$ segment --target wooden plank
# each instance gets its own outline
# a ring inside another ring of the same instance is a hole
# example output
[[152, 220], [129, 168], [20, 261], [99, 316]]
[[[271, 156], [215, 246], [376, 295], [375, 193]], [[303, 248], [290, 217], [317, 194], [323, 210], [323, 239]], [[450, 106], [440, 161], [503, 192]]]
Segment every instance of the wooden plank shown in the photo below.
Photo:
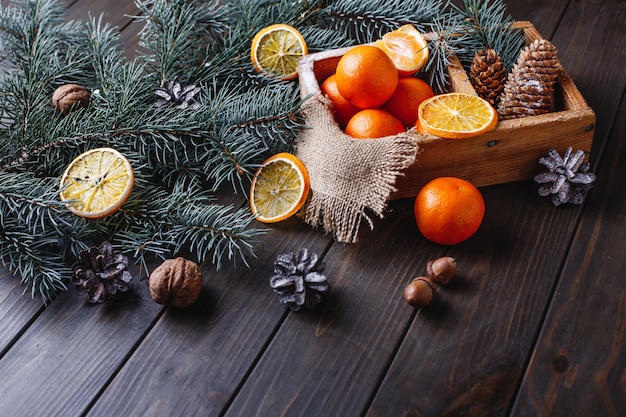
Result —
[[626, 107], [623, 103], [620, 110], [622, 115], [602, 160], [596, 185], [591, 195], [573, 246], [565, 266], [535, 352], [524, 380], [512, 416], [545, 416], [568, 415], [617, 417], [626, 415], [626, 387], [624, 383], [626, 364], [626, 290], [624, 284], [626, 237], [626, 184], [623, 180], [623, 164], [626, 159], [626, 145], [622, 139], [626, 136], [624, 118]]
[[535, 183], [524, 182], [482, 189], [487, 209], [482, 227], [470, 240], [450, 248], [448, 254], [456, 258], [459, 266], [457, 278], [440, 292], [445, 302], [429, 315], [418, 313], [366, 415], [372, 416], [385, 415], [435, 416], [470, 415], [503, 415], [513, 396], [542, 318], [559, 270], [559, 261], [566, 255], [566, 245], [556, 243], [569, 241], [575, 225], [578, 209], [572, 206], [558, 210], [537, 196]]
[[[626, 128], [625, 75], [626, 57], [616, 51], [622, 50], [626, 37], [622, 27], [626, 15], [626, 6], [623, 2], [613, 1], [600, 4], [574, 3], [565, 17], [575, 26], [575, 34], [570, 41], [571, 45], [582, 43], [590, 53], [584, 60], [587, 64], [599, 62], [587, 69], [581, 64], [576, 70], [596, 76], [589, 77], [591, 85], [601, 90], [592, 95], [591, 101], [602, 100], [604, 126], [602, 130], [610, 133], [604, 152], [599, 157], [596, 184], [590, 195], [569, 255], [566, 262], [535, 351], [521, 386], [520, 392], [512, 412], [512, 416], [597, 415], [608, 416], [626, 416], [626, 387], [624, 383], [626, 364], [626, 293], [623, 276], [626, 269], [624, 253], [626, 246], [626, 184], [624, 180], [623, 165], [626, 160]], [[582, 30], [582, 16], [595, 16], [590, 19], [596, 29], [591, 33]], [[621, 99], [621, 107], [615, 109], [617, 117], [614, 124], [609, 123], [614, 112], [609, 107]], [[598, 67], [607, 69], [600, 72]]]
[[0, 327], [0, 359], [14, 342], [36, 316], [42, 311], [43, 307], [41, 300], [37, 299], [33, 299], [28, 295], [23, 295], [24, 289], [21, 283], [20, 279], [15, 277], [4, 268], [0, 268], [0, 323], [3, 323]]
[[4, 356], [0, 362], [0, 397], [0, 416], [30, 416], [41, 415], [43, 409], [47, 415], [77, 416], [82, 414], [86, 406], [116, 372], [120, 364], [149, 327], [162, 308], [151, 299], [145, 280], [141, 283], [135, 279], [132, 292], [119, 301], [95, 306], [89, 305], [85, 298], [76, 296], [73, 291], [65, 291], [44, 311]]
[[286, 310], [268, 284], [273, 272], [273, 264], [277, 254], [299, 250], [302, 246], [321, 255], [332, 239], [314, 231], [302, 221], [294, 218], [274, 227], [271, 233], [266, 235], [256, 251], [257, 257], [252, 263], [250, 269], [228, 267], [218, 273], [207, 273], [208, 292], [200, 305], [188, 311], [169, 311], [161, 318], [90, 412], [88, 416], [141, 416], [148, 415], [171, 416], [196, 416], [219, 415], [266, 345], [284, 318]]
[[225, 416], [341, 416], [358, 415], [366, 407], [372, 391], [376, 388], [415, 311], [404, 302], [402, 294], [405, 286], [412, 278], [423, 273], [428, 260], [443, 254], [444, 248], [426, 242], [420, 235], [415, 224], [412, 207], [406, 204], [393, 205], [388, 217], [376, 224], [375, 230], [360, 237], [361, 242], [353, 245], [333, 245], [326, 257], [327, 273], [332, 290], [329, 303], [319, 312], [307, 312], [289, 315], [274, 337], [266, 352], [246, 380]]
[[[483, 189], [488, 209], [483, 227], [493, 230], [489, 235], [478, 234], [470, 246], [462, 244], [450, 250], [450, 254], [458, 258], [460, 267], [469, 268], [475, 278], [461, 283], [465, 290], [460, 294], [450, 294], [450, 304], [455, 309], [438, 322], [429, 321], [418, 315], [366, 415], [505, 415], [514, 399], [527, 360], [534, 348], [533, 341], [544, 320], [544, 312], [551, 300], [552, 290], [559, 278], [561, 261], [567, 254], [567, 244], [574, 234], [578, 212], [574, 207], [555, 208], [538, 200], [535, 183], [526, 183]], [[616, 111], [619, 98], [614, 92], [623, 92], [624, 82], [601, 86], [595, 80], [615, 79], [615, 72], [624, 67], [622, 53], [609, 58], [603, 48], [591, 49], [588, 55], [581, 54], [575, 40], [567, 47], [560, 46], [559, 39], [567, 40], [575, 34], [592, 38], [600, 29], [614, 34], [622, 30], [619, 17], [600, 17], [596, 26], [585, 17], [597, 16], [598, 10], [588, 10], [578, 13], [571, 12], [556, 31], [555, 42], [560, 49], [563, 66], [576, 69], [571, 77], [586, 87], [595, 84], [598, 90], [588, 98], [598, 117], [598, 125], [606, 125], [596, 131], [596, 141], [601, 144], [606, 140], [607, 127]], [[583, 394], [587, 380], [583, 376], [576, 391], [561, 387], [560, 403], [569, 403], [573, 393]], [[566, 411], [539, 415], [602, 415], [590, 409], [580, 414], [574, 406]], [[581, 298], [572, 300], [570, 315], [579, 316], [583, 295], [590, 292], [579, 288]], [[553, 325], [570, 329], [570, 316], [566, 313], [552, 318]], [[536, 378], [549, 376], [550, 368], [545, 364], [555, 357], [549, 355], [540, 367], [544, 373]], [[520, 408], [518, 415], [537, 415], [536, 408]], [[466, 255], [471, 247], [478, 254], [475, 262]], [[541, 384], [533, 388], [533, 394], [542, 393], [546, 385]], [[605, 47], [609, 50], [624, 42], [617, 38], [614, 44], [610, 43]], [[602, 96], [607, 103], [594, 107]], [[616, 9], [618, 3], [614, 1], [606, 10]], [[573, 336], [568, 342], [579, 345]], [[577, 71], [585, 65], [585, 75]], [[507, 236], [515, 236], [515, 241], [508, 241]], [[615, 271], [620, 271], [621, 264], [617, 263]], [[597, 334], [589, 327], [588, 334]], [[606, 3], [594, 5], [601, 9]], [[535, 402], [536, 396], [526, 401]], [[500, 234], [501, 240], [493, 241]]]

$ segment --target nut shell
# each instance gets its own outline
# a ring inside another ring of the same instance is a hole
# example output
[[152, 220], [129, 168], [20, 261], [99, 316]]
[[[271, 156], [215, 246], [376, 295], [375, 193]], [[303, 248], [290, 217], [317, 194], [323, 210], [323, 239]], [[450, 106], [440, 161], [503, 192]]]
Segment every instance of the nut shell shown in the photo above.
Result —
[[52, 103], [55, 109], [62, 114], [66, 114], [76, 105], [85, 108], [89, 105], [90, 93], [86, 88], [76, 84], [66, 84], [57, 88], [52, 95]]
[[199, 265], [182, 257], [173, 259], [169, 259], [165, 261], [150, 274], [149, 281], [150, 292], [153, 299], [158, 303], [180, 309], [190, 306], [198, 299], [202, 289], [202, 274]]
[[417, 277], [410, 282], [405, 288], [404, 293], [404, 300], [410, 305], [416, 308], [422, 308], [431, 304], [437, 293], [437, 288], [430, 278], [426, 277]]
[[434, 279], [433, 280], [442, 284], [447, 284], [452, 278], [456, 274], [457, 266], [456, 259], [452, 257], [443, 257], [433, 260], [429, 261], [427, 265], [427, 272], [430, 278]]

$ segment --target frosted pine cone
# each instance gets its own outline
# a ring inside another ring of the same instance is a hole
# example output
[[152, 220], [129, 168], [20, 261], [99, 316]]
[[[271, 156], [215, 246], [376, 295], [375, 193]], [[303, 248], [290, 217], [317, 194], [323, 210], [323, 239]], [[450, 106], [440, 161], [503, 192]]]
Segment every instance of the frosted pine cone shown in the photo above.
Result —
[[496, 106], [506, 82], [507, 74], [502, 59], [495, 50], [491, 49], [477, 51], [470, 67], [470, 80], [477, 94], [482, 98], [488, 101], [492, 106]]
[[314, 253], [310, 254], [306, 248], [302, 248], [298, 253], [288, 253], [279, 255], [274, 264], [274, 274], [270, 279], [270, 285], [279, 296], [280, 303], [288, 304], [293, 311], [299, 311], [303, 305], [310, 309], [315, 309], [317, 305], [321, 300], [321, 295], [329, 289], [326, 276], [322, 274], [325, 266], [323, 262], [318, 262], [318, 256]]
[[541, 173], [535, 176], [534, 180], [541, 185], [538, 191], [540, 196], [552, 196], [552, 203], [556, 206], [566, 203], [578, 205], [583, 204], [584, 192], [592, 188], [596, 177], [595, 174], [589, 172], [590, 164], [584, 161], [584, 153], [581, 149], [572, 155], [572, 148], [569, 147], [562, 158], [556, 149], [549, 150], [548, 155], [539, 159], [539, 163], [547, 168], [547, 172]]
[[202, 89], [192, 84], [183, 87], [178, 81], [178, 77], [176, 74], [171, 80], [163, 82], [161, 87], [155, 89], [155, 93], [159, 98], [156, 103], [156, 107], [175, 106], [179, 109], [184, 109], [188, 107], [195, 109], [199, 108], [200, 104], [196, 102], [194, 96]]
[[498, 112], [500, 119], [506, 119], [544, 114], [551, 110], [556, 81], [560, 68], [556, 55], [558, 50], [550, 41], [540, 38], [522, 50], [517, 62], [508, 77], [498, 105]]

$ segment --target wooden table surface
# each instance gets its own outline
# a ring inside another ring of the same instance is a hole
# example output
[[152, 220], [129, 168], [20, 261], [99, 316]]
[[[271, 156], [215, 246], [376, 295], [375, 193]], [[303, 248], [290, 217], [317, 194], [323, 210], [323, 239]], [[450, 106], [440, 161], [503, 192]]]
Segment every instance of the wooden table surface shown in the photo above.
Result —
[[[19, 279], [0, 269], [0, 417], [79, 416], [408, 416], [626, 416], [626, 163], [626, 117], [624, 95], [626, 80], [626, 2], [619, 0], [509, 0], [507, 9], [518, 20], [528, 20], [559, 48], [559, 59], [598, 117], [590, 162], [598, 180], [582, 206], [553, 207], [548, 198], [537, 197], [537, 185], [531, 181], [482, 188], [487, 210], [481, 229], [468, 241], [448, 248], [427, 242], [415, 228], [411, 201], [392, 202], [388, 215], [354, 245], [340, 244], [296, 219], [277, 226], [256, 247], [250, 269], [226, 267], [216, 273], [211, 265], [203, 266], [205, 279], [201, 300], [188, 310], [169, 310], [151, 301], [146, 280], [134, 282], [134, 291], [120, 302], [95, 306], [68, 290], [47, 307], [23, 294]], [[280, 304], [268, 284], [276, 255], [304, 247], [323, 255], [333, 292], [321, 311], [293, 313]], [[460, 266], [454, 282], [441, 289], [436, 304], [417, 311], [403, 302], [402, 291], [412, 278], [423, 273], [427, 261], [443, 255], [455, 256]], [[136, 10], [131, 0], [74, 0], [69, 3], [69, 19], [104, 13], [106, 20], [121, 28], [124, 43], [132, 53], [138, 29], [129, 18]]]

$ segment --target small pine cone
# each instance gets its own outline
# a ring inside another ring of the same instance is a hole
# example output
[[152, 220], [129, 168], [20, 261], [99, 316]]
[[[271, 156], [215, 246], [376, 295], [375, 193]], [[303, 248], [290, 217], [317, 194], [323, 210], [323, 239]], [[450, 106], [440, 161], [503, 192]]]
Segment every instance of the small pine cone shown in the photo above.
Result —
[[555, 206], [567, 203], [578, 205], [583, 203], [584, 195], [587, 190], [591, 189], [596, 178], [595, 174], [589, 172], [590, 166], [589, 162], [584, 162], [585, 153], [581, 149], [573, 154], [571, 146], [566, 151], [563, 158], [556, 149], [551, 149], [547, 155], [539, 159], [539, 163], [545, 167], [546, 171], [536, 175], [534, 179], [540, 186], [538, 193], [541, 196], [551, 196], [552, 202]]
[[318, 262], [318, 256], [314, 253], [309, 253], [306, 248], [302, 248], [299, 252], [282, 254], [278, 256], [274, 264], [274, 274], [270, 279], [270, 284], [272, 288], [279, 296], [280, 303], [286, 304], [294, 311], [299, 311], [303, 306], [312, 310], [315, 309], [322, 299], [322, 295], [329, 290], [329, 287], [326, 276], [322, 274], [325, 267], [323, 262]]
[[496, 106], [506, 82], [507, 72], [504, 66], [502, 59], [495, 50], [491, 49], [477, 51], [470, 67], [470, 80], [477, 94], [482, 98], [488, 101], [491, 105]]
[[522, 50], [517, 62], [508, 77], [497, 108], [500, 119], [506, 119], [544, 114], [550, 112], [554, 94], [556, 81], [560, 69], [557, 57], [557, 49], [550, 41], [540, 38]]
[[87, 294], [89, 302], [94, 303], [101, 303], [120, 293], [129, 291], [129, 284], [132, 279], [131, 273], [127, 270], [128, 262], [128, 258], [119, 252], [113, 250], [112, 244], [104, 240], [98, 247], [92, 247], [79, 253], [79, 259], [72, 267], [74, 273], [70, 281], [75, 287], [78, 294]]

